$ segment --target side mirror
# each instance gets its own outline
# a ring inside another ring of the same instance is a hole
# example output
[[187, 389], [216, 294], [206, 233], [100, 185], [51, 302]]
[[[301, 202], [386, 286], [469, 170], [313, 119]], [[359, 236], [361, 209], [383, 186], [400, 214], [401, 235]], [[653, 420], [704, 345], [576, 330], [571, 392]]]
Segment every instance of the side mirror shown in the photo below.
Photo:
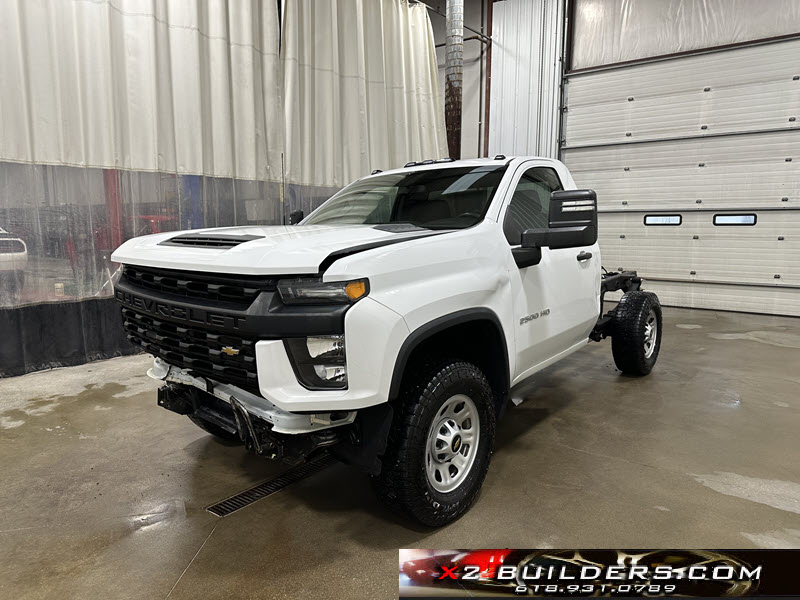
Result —
[[592, 190], [568, 190], [551, 192], [549, 215], [549, 227], [544, 229], [530, 229], [523, 232], [521, 242], [522, 248], [540, 248], [545, 246], [556, 249], [590, 246], [597, 242], [597, 208], [596, 193]]
[[298, 223], [303, 220], [304, 216], [304, 212], [301, 210], [292, 211], [289, 215], [289, 224], [294, 225]]
[[523, 247], [525, 246], [512, 248], [512, 255], [516, 264], [520, 269], [530, 266], [537, 265], [541, 262], [542, 254], [541, 247]]

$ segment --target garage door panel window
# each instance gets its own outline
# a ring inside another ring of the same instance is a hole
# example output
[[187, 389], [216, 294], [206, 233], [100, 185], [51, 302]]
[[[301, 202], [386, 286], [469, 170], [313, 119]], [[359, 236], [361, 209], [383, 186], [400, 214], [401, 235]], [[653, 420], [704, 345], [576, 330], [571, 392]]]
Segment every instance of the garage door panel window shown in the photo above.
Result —
[[649, 226], [680, 226], [682, 223], [682, 215], [678, 214], [672, 214], [668, 215], [644, 215], [644, 225]]
[[713, 224], [716, 226], [754, 226], [757, 222], [757, 214], [715, 214], [713, 218]]
[[519, 245], [521, 241], [521, 235], [527, 229], [548, 227], [549, 219], [550, 193], [564, 189], [555, 169], [544, 167], [535, 167], [528, 170], [521, 176], [505, 214], [503, 225], [503, 231], [510, 245]]

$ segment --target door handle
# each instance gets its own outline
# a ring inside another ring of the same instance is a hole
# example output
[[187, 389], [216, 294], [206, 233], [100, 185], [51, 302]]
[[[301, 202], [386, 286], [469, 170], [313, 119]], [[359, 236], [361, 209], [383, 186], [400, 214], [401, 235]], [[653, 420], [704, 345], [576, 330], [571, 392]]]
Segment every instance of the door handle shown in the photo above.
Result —
[[589, 252], [581, 251], [577, 256], [577, 260], [580, 262], [590, 259], [593, 255]]

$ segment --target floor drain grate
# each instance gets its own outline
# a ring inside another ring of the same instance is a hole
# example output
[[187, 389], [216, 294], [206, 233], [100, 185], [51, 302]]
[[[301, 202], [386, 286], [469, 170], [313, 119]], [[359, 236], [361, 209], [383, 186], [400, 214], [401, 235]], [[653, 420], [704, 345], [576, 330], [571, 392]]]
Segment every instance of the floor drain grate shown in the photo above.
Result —
[[292, 484], [302, 480], [338, 462], [332, 455], [324, 455], [312, 461], [291, 469], [275, 478], [252, 487], [206, 508], [208, 512], [220, 517], [226, 516], [283, 489]]

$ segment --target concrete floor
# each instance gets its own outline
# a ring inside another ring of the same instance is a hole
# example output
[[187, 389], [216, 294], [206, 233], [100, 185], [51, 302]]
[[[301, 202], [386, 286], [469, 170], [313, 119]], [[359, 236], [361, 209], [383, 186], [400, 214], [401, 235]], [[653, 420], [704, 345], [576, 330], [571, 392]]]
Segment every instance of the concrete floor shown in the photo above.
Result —
[[240, 447], [223, 446], [185, 419], [155, 406], [155, 384], [144, 376], [150, 359], [140, 355], [0, 381], [0, 598], [286, 598], [305, 590], [325, 598], [389, 598], [397, 596], [398, 548], [587, 547], [641, 547], [716, 548], [800, 547], [800, 323], [798, 319], [666, 309], [661, 358], [652, 376], [639, 379], [623, 377], [614, 370], [609, 344], [593, 344], [536, 376], [524, 394], [528, 398], [499, 425], [492, 466], [476, 506], [461, 520], [436, 532], [408, 525], [377, 505], [365, 476], [340, 464], [221, 520], [204, 510], [206, 506], [277, 474], [283, 467], [245, 454]]

